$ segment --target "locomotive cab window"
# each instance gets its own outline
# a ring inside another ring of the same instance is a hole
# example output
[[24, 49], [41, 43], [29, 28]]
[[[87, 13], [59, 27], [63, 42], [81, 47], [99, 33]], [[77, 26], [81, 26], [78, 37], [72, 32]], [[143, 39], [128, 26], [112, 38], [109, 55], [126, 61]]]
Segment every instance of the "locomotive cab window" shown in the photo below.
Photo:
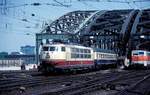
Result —
[[49, 51], [55, 51], [56, 49], [56, 47], [52, 46], [54, 47], [49, 47]]
[[144, 52], [139, 52], [139, 55], [144, 55]]
[[65, 47], [61, 47], [61, 51], [66, 51], [66, 48]]
[[133, 53], [133, 55], [138, 55], [138, 53]]
[[43, 51], [48, 51], [48, 47], [43, 47]]

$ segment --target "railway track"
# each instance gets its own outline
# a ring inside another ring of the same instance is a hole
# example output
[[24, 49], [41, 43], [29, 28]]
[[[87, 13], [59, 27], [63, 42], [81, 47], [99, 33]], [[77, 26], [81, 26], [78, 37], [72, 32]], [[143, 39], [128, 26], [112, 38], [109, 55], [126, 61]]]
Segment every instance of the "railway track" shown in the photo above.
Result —
[[[87, 81], [86, 82], [76, 85], [74, 85], [74, 86], [61, 89], [51, 92], [46, 93], [46, 94], [55, 95], [61, 95], [59, 94], [66, 95], [77, 95], [84, 94], [84, 93], [92, 91], [98, 89], [101, 84], [109, 81], [110, 82], [117, 79], [121, 77], [119, 73], [115, 73], [115, 72], [110, 74], [106, 74], [103, 76], [96, 76], [98, 77], [91, 79], [93, 80]], [[128, 76], [128, 73], [127, 74]]]
[[150, 74], [149, 74], [145, 76], [139, 80], [134, 83], [130, 86], [123, 90], [117, 93], [116, 95], [150, 95], [150, 88], [149, 90], [150, 84], [149, 85], [150, 79]]
[[0, 71], [0, 79], [4, 79], [13, 78], [17, 78], [21, 77], [22, 79], [22, 77], [33, 76], [37, 76], [41, 74], [41, 73], [36, 70], [25, 70], [21, 71], [18, 70], [14, 71]]
[[[135, 81], [139, 80], [143, 77], [147, 76], [150, 73], [148, 72], [142, 72], [137, 74], [137, 72], [135, 71], [133, 72], [129, 72], [121, 75], [115, 74], [114, 73], [110, 75], [111, 74], [106, 75], [103, 77], [97, 77], [97, 78], [86, 82], [78, 85], [71, 86], [67, 88], [59, 89], [55, 91], [49, 92], [42, 94], [40, 95], [46, 95], [44, 94], [49, 95], [80, 95], [92, 92], [98, 90], [102, 89], [117, 90], [116, 88], [117, 84], [114, 83], [116, 82], [120, 82], [120, 84], [123, 83], [121, 84], [126, 84], [127, 86], [127, 83], [130, 87], [131, 80], [132, 78], [132, 82]], [[125, 83], [123, 80], [124, 78], [126, 81]]]
[[[27, 88], [36, 86], [40, 85], [49, 84], [64, 84], [64, 85], [75, 82], [75, 83], [79, 83], [84, 81], [85, 79], [85, 81], [89, 79], [94, 75], [92, 74], [86, 74], [90, 76], [88, 77], [87, 78], [84, 74], [73, 76], [75, 75], [71, 75], [55, 76], [49, 76], [51, 77], [43, 76], [37, 76], [38, 73], [34, 71], [34, 75], [33, 72], [29, 73], [27, 70], [27, 72], [23, 71], [25, 72], [20, 72], [16, 71], [18, 72], [9, 72], [11, 73], [5, 72], [7, 73], [3, 72], [1, 73], [2, 77], [0, 80], [0, 92], [9, 91], [17, 90], [21, 87], [23, 87]], [[36, 76], [32, 76], [35, 75], [35, 72], [36, 74]], [[76, 80], [77, 81], [72, 81], [72, 80]], [[77, 76], [79, 77], [76, 77]]]
[[[16, 95], [20, 95], [20, 93], [23, 95], [69, 95], [87, 95], [85, 94], [93, 95], [93, 92], [99, 91], [105, 91], [107, 92], [112, 91], [117, 92], [117, 95], [127, 95], [125, 94], [120, 94], [129, 91], [129, 87], [130, 89], [132, 88], [133, 89], [132, 85], [141, 80], [144, 78], [144, 80], [142, 81], [149, 79], [150, 70], [135, 71], [133, 70], [128, 71], [108, 70], [103, 70], [101, 71], [93, 72], [84, 74], [70, 75], [47, 76], [42, 76], [37, 74], [23, 73], [25, 75], [18, 73], [18, 76], [11, 74], [3, 74], [6, 75], [5, 78], [1, 78], [0, 81], [0, 94], [5, 95], [9, 95], [11, 94]], [[138, 82], [136, 86], [140, 85], [139, 84]]]

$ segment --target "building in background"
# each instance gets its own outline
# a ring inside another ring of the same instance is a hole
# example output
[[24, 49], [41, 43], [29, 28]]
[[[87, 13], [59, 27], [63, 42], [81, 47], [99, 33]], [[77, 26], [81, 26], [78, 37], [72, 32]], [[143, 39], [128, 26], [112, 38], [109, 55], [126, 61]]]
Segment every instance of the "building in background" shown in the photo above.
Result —
[[20, 51], [21, 52], [26, 55], [34, 55], [35, 53], [35, 46], [25, 45], [27, 46], [21, 46]]
[[0, 56], [8, 55], [8, 52], [0, 52]]
[[[12, 68], [18, 70], [19, 70], [21, 65], [23, 61], [21, 58], [22, 57], [19, 57], [9, 54], [6, 52], [0, 52], [0, 70], [6, 70], [4, 69], [9, 68], [10, 71]], [[18, 56], [19, 56], [19, 55], [18, 54]], [[11, 68], [11, 69], [10, 70], [10, 68]]]
[[14, 53], [9, 54], [5, 52], [0, 52], [0, 70], [20, 70], [23, 63], [26, 67], [26, 71], [27, 70], [34, 68], [35, 68], [36, 64], [35, 63], [35, 55], [31, 55], [19, 54], [16, 52], [12, 52]]

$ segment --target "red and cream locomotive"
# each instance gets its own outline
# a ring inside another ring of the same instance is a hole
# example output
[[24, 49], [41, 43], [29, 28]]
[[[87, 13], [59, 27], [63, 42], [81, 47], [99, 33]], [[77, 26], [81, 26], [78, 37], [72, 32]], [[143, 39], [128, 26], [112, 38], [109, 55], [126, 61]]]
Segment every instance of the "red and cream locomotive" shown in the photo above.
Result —
[[146, 67], [150, 65], [150, 52], [145, 50], [133, 50], [132, 53], [132, 59], [131, 66], [134, 65], [138, 66], [142, 66]]

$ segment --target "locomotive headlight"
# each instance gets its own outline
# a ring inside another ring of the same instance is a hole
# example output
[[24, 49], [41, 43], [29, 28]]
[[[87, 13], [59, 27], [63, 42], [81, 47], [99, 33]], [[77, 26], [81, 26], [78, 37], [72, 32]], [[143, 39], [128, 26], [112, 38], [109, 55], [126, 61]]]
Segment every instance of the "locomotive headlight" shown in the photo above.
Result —
[[46, 53], [46, 58], [50, 58], [50, 57], [49, 53]]
[[144, 39], [145, 37], [146, 36], [142, 35], [139, 37]]

